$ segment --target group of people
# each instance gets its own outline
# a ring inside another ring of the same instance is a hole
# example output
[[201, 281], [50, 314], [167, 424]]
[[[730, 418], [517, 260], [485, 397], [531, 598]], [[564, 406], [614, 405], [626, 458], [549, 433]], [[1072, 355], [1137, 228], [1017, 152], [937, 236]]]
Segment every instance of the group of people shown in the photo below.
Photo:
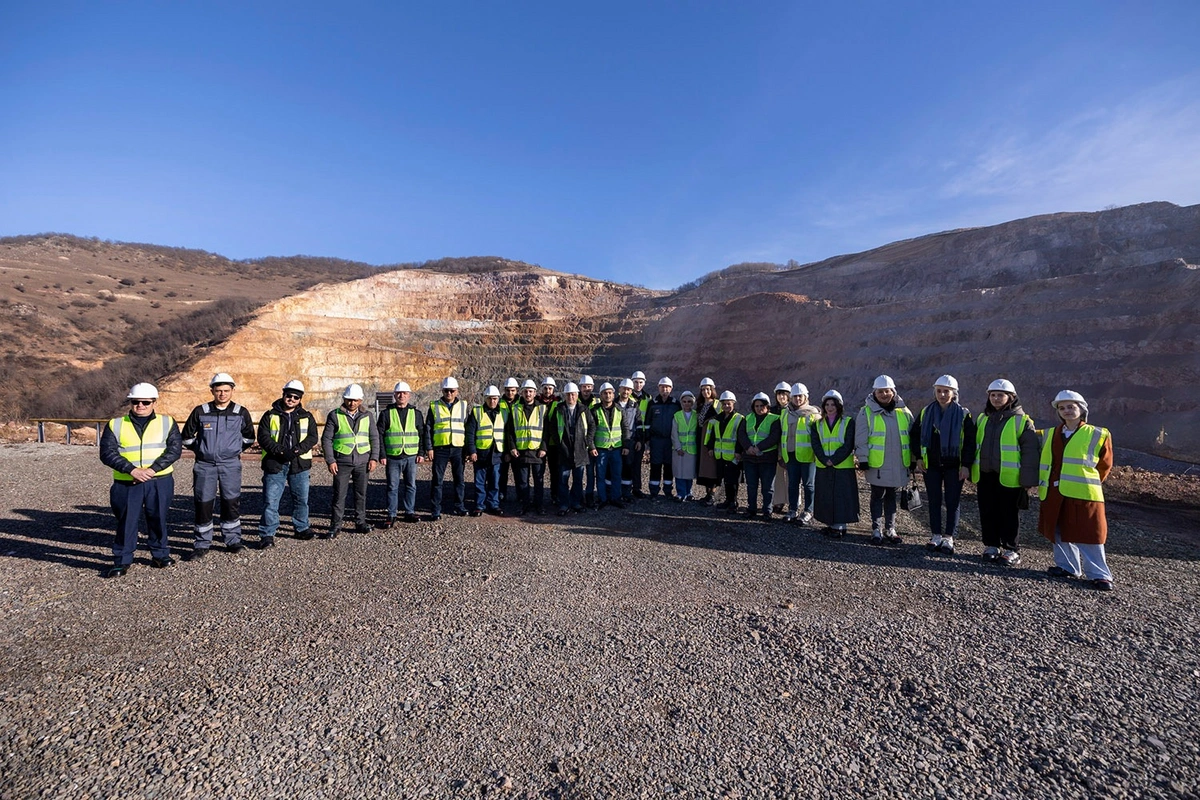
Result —
[[[373, 417], [360, 384], [346, 386], [340, 405], [325, 416], [319, 450], [334, 481], [330, 526], [317, 535], [333, 539], [343, 530], [348, 490], [353, 483], [355, 530], [368, 532], [367, 477], [380, 465], [387, 470], [387, 526], [416, 521], [417, 465], [430, 463], [430, 521], [443, 514], [504, 516], [509, 483], [515, 484], [517, 515], [545, 513], [546, 472], [551, 500], [559, 515], [624, 505], [640, 498], [696, 502], [736, 514], [740, 483], [747, 485], [746, 517], [774, 517], [805, 527], [818, 520], [827, 535], [840, 538], [861, 515], [856, 471], [863, 472], [868, 486], [872, 544], [900, 544], [895, 522], [899, 495], [922, 474], [928, 500], [931, 550], [955, 554], [962, 489], [967, 479], [976, 485], [984, 560], [1002, 566], [1019, 565], [1019, 516], [1035, 487], [1040, 499], [1039, 532], [1054, 543], [1053, 577], [1085, 578], [1094, 589], [1111, 590], [1112, 576], [1105, 559], [1106, 526], [1102, 485], [1113, 464], [1110, 432], [1087, 423], [1087, 401], [1075, 391], [1063, 391], [1052, 401], [1058, 417], [1052, 429], [1037, 431], [1010, 381], [999, 378], [988, 387], [986, 409], [977, 417], [959, 403], [958, 382], [948, 374], [935, 380], [932, 400], [914, 415], [887, 374], [878, 377], [859, 411], [849, 414], [838, 390], [828, 390], [814, 407], [805, 384], [779, 382], [773, 397], [758, 392], [743, 415], [731, 390], [720, 393], [711, 377], [675, 398], [672, 379], [663, 376], [653, 397], [640, 370], [615, 386], [584, 375], [561, 389], [551, 377], [488, 386], [474, 405], [460, 397], [458, 380], [448, 376], [424, 412], [410, 404], [411, 388], [402, 380], [393, 389], [393, 402]], [[285, 490], [291, 495], [294, 538], [313, 539], [308, 503], [309, 477], [318, 440], [318, 422], [303, 404], [304, 383], [291, 379], [255, 428], [249, 412], [231, 399], [235, 381], [225, 372], [210, 380], [211, 401], [194, 408], [180, 432], [173, 418], [155, 411], [158, 393], [153, 384], [139, 383], [128, 392], [129, 412], [110, 421], [100, 440], [100, 460], [114, 471], [110, 500], [118, 525], [109, 577], [123, 576], [133, 561], [141, 512], [145, 510], [153, 567], [171, 566], [165, 521], [174, 489], [172, 469], [186, 447], [194, 452], [195, 539], [190, 559], [203, 558], [212, 546], [217, 515], [225, 549], [237, 553], [243, 546], [239, 506], [242, 453], [257, 442], [261, 449], [264, 503], [258, 547], [271, 548], [280, 525], [280, 503]], [[475, 492], [470, 508], [466, 501], [465, 466], [473, 466]], [[647, 492], [642, 491], [642, 464], [649, 463]], [[447, 466], [452, 497], [445, 499]]]

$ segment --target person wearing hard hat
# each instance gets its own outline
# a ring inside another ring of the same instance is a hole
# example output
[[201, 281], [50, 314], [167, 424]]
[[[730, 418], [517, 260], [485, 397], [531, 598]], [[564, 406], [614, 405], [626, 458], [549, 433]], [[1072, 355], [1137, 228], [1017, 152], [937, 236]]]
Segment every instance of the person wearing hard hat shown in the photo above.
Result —
[[[520, 400], [521, 385], [515, 377], [510, 377], [505, 381], [500, 402], [500, 406], [506, 409], [507, 413], [511, 414], [512, 409]], [[508, 500], [508, 489], [512, 467], [506, 451], [501, 461], [499, 484], [499, 493], [501, 502]]]
[[382, 450], [380, 464], [385, 467], [387, 483], [387, 528], [395, 525], [402, 506], [404, 523], [414, 523], [419, 521], [416, 511], [417, 477], [418, 466], [426, 461], [425, 454], [430, 447], [422, 412], [410, 404], [411, 388], [407, 382], [399, 381], [393, 387], [393, 402], [380, 412], [377, 421]]
[[550, 442], [549, 451], [557, 452], [558, 476], [558, 514], [563, 517], [569, 512], [583, 512], [584, 492], [584, 472], [590, 457], [597, 454], [594, 445], [595, 423], [590, 411], [578, 401], [578, 385], [569, 381], [564, 388], [561, 402], [556, 405], [548, 420], [547, 427]]
[[710, 506], [714, 503], [714, 489], [720, 484], [720, 467], [709, 448], [703, 446], [702, 442], [706, 436], [709, 424], [720, 412], [715, 383], [711, 378], [706, 377], [701, 380], [696, 409], [699, 416], [698, 423], [698, 431], [701, 442], [699, 449], [696, 481], [705, 491], [705, 495], [700, 501], [701, 505]]
[[340, 533], [344, 519], [346, 498], [349, 486], [353, 481], [355, 497], [356, 531], [364, 535], [370, 531], [367, 515], [367, 492], [369, 473], [375, 469], [381, 456], [380, 438], [375, 420], [363, 405], [364, 391], [358, 383], [348, 385], [342, 396], [342, 404], [327, 414], [322, 435], [322, 451], [329, 471], [333, 477], [333, 503], [329, 530], [319, 536], [324, 539], [334, 538]]
[[743, 421], [743, 416], [735, 411], [736, 397], [732, 391], [725, 391], [719, 396], [720, 412], [710, 420], [705, 433], [704, 445], [720, 468], [720, 475], [724, 488], [724, 500], [715, 508], [736, 514], [738, 488], [741, 471], [741, 457], [738, 447], [738, 433]]
[[[537, 400], [545, 409], [545, 418], [548, 422], [553, 411], [562, 400], [557, 393], [557, 385], [554, 377], [546, 376], [542, 380]], [[551, 502], [557, 504], [559, 500], [558, 493], [559, 485], [558, 474], [559, 470], [557, 449], [549, 446], [549, 442], [544, 442], [547, 446], [546, 462]], [[548, 435], [550, 431], [548, 426], [546, 431]]]
[[856, 419], [855, 447], [859, 468], [864, 471], [870, 488], [870, 508], [872, 523], [872, 544], [902, 545], [902, 539], [895, 529], [895, 518], [897, 507], [897, 489], [908, 486], [911, 480], [912, 461], [910, 444], [913, 416], [896, 390], [896, 386], [891, 376], [881, 375], [875, 379], [872, 391], [867, 397]]
[[124, 576], [132, 564], [138, 541], [139, 522], [144, 511], [147, 524], [147, 536], [153, 568], [165, 568], [174, 564], [169, 548], [168, 527], [169, 508], [174, 494], [173, 466], [182, 454], [182, 440], [174, 419], [168, 415], [155, 413], [158, 396], [156, 387], [148, 383], [137, 383], [128, 393], [129, 412], [108, 421], [99, 441], [99, 459], [113, 471], [113, 483], [110, 489], [110, 507], [116, 519], [116, 530], [113, 548], [113, 566], [104, 574], [108, 579]]
[[835, 538], [844, 537], [848, 523], [857, 523], [860, 507], [854, 455], [855, 435], [855, 420], [845, 415], [842, 395], [836, 390], [828, 390], [821, 399], [822, 416], [811, 426], [810, 439], [813, 449], [816, 472], [814, 487], [814, 517], [826, 526], [824, 532]]
[[219, 493], [221, 535], [227, 551], [234, 553], [242, 550], [240, 510], [240, 499], [242, 480], [241, 453], [256, 443], [254, 425], [249, 411], [231, 400], [235, 382], [228, 373], [216, 373], [210, 381], [211, 402], [196, 406], [189, 415], [182, 432], [183, 446], [195, 453], [193, 472], [193, 496], [195, 515], [195, 538], [191, 559], [199, 559], [206, 555], [213, 543], [215, 505]]
[[1113, 466], [1113, 444], [1108, 430], [1088, 423], [1088, 403], [1082, 395], [1072, 390], [1063, 390], [1052, 401], [1060, 422], [1045, 435], [1040, 458], [1039, 493], [1040, 502], [1038, 527], [1042, 535], [1053, 543], [1054, 565], [1047, 571], [1052, 578], [1085, 578], [1093, 590], [1112, 591], [1113, 577], [1105, 558], [1107, 527], [1102, 486]]
[[505, 429], [505, 447], [509, 455], [516, 481], [520, 516], [534, 512], [544, 514], [544, 492], [545, 470], [547, 405], [537, 402], [537, 388], [533, 380], [526, 380], [522, 387], [520, 401], [513, 406]]
[[633, 380], [628, 378], [621, 381], [617, 390], [617, 397], [615, 404], [621, 412], [625, 437], [622, 452], [621, 498], [623, 505], [632, 502], [635, 497], [641, 496], [640, 485], [642, 451], [641, 436], [642, 423], [641, 418], [641, 408], [638, 401], [633, 395], [635, 385]]
[[768, 519], [772, 517], [773, 482], [777, 463], [780, 432], [778, 416], [770, 412], [770, 398], [760, 391], [751, 401], [751, 414], [746, 415], [738, 429], [737, 448], [740, 453], [747, 487], [748, 505], [744, 516], [751, 518], [757, 516], [759, 495], [761, 490], [763, 518]]
[[442, 513], [442, 493], [446, 467], [450, 466], [456, 502], [451, 512], [457, 516], [466, 516], [464, 470], [464, 452], [466, 444], [466, 421], [469, 414], [467, 403], [459, 397], [459, 385], [457, 379], [451, 376], [444, 379], [441, 386], [441, 397], [431, 402], [426, 417], [427, 458], [432, 462], [432, 473], [430, 487], [431, 521], [439, 520]]
[[[785, 521], [806, 525], [813, 519], [814, 487], [816, 469], [811, 440], [811, 426], [821, 416], [821, 410], [808, 403], [808, 388], [803, 384], [798, 382], [790, 387], [788, 403], [780, 413], [780, 462], [785, 470], [785, 481], [782, 485], [785, 490], [789, 509]], [[800, 494], [801, 486], [804, 490], [802, 508]]]
[[621, 474], [623, 454], [628, 452], [630, 428], [625, 425], [624, 412], [616, 403], [614, 386], [606, 381], [601, 385], [597, 404], [594, 410], [595, 425], [594, 444], [596, 451], [598, 509], [608, 505], [623, 509]]
[[[955, 541], [959, 519], [959, 509], [963, 484], [969, 476], [974, 459], [975, 423], [970, 411], [959, 403], [958, 381], [949, 374], [938, 377], [934, 385], [935, 400], [921, 410], [911, 432], [911, 449], [915, 472], [924, 476], [932, 537], [926, 548], [951, 555], [956, 552]], [[943, 527], [943, 503], [945, 507], [945, 519]]]
[[257, 440], [262, 452], [261, 460], [264, 504], [260, 527], [259, 549], [267, 549], [273, 546], [280, 523], [280, 503], [286, 487], [291, 497], [293, 536], [301, 540], [312, 539], [309, 511], [310, 473], [312, 462], [312, 451], [318, 441], [318, 426], [314, 417], [302, 404], [305, 388], [301, 381], [292, 379], [283, 386], [281, 395], [261, 417], [257, 431]]
[[685, 390], [679, 400], [681, 409], [674, 414], [671, 433], [672, 459], [671, 467], [675, 489], [675, 497], [678, 502], [691, 502], [692, 482], [695, 478], [699, 451], [699, 415], [695, 410], [695, 395], [689, 390]]
[[642, 464], [646, 458], [650, 437], [646, 419], [651, 396], [645, 389], [646, 375], [640, 370], [634, 372], [630, 379], [632, 386], [631, 398], [638, 408], [635, 420], [635, 438], [633, 451], [629, 460], [630, 472], [629, 478], [632, 488], [632, 498], [642, 499], [648, 496], [642, 490]]
[[489, 385], [483, 393], [483, 402], [473, 407], [466, 423], [466, 458], [474, 467], [474, 484], [475, 490], [474, 505], [469, 514], [476, 517], [486, 513], [502, 517], [499, 486], [500, 468], [505, 453], [504, 438], [509, 412], [508, 407], [501, 404], [501, 394], [497, 386]]
[[[596, 509], [596, 457], [591, 457], [585, 467], [585, 487], [584, 504], [587, 509]], [[592, 377], [588, 375], [581, 375], [578, 382], [579, 392], [579, 403], [585, 408], [593, 412], [599, 403], [599, 398], [594, 395], [594, 382]]]
[[648, 435], [648, 446], [650, 457], [649, 494], [651, 500], [658, 499], [660, 491], [669, 499], [672, 495], [673, 476], [672, 469], [672, 451], [671, 431], [675, 413], [681, 409], [680, 403], [672, 396], [673, 382], [669, 377], [664, 376], [659, 381], [657, 394], [647, 407], [644, 424]]
[[[787, 472], [781, 447], [780, 456], [775, 473], [772, 477], [773, 514], [782, 514], [786, 503]], [[769, 406], [769, 412], [780, 418], [785, 413], [790, 401], [791, 384], [786, 381], [780, 381], [774, 389], [775, 400]]]
[[988, 386], [988, 402], [983, 412], [976, 421], [975, 458], [971, 468], [971, 479], [976, 485], [984, 561], [1002, 566], [1018, 566], [1021, 562], [1019, 551], [1019, 518], [1021, 509], [1029, 507], [1029, 491], [1039, 483], [1040, 442], [1032, 419], [1024, 412], [1014, 385], [1008, 379], [997, 379]]

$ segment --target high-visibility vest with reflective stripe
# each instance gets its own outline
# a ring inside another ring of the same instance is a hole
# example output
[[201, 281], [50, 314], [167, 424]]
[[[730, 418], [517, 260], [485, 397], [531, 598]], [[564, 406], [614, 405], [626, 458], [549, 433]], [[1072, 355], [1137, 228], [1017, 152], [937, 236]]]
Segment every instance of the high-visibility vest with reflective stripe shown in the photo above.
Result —
[[811, 445], [809, 420], [805, 417], [801, 417], [798, 424], [792, 426], [791, 415], [785, 411], [779, 414], [781, 433], [781, 455], [785, 463], [791, 461], [793, 457], [798, 463], [811, 463], [816, 459]]
[[[558, 441], [562, 441], [565, 433], [566, 413], [567, 404], [563, 403], [559, 407], [561, 412], [556, 415], [557, 423]], [[588, 414], [581, 404], [576, 404], [575, 413], [582, 416], [585, 437], [589, 427]]]
[[336, 455], [366, 454], [370, 452], [370, 419], [368, 414], [364, 413], [359, 419], [357, 432], [352, 428], [349, 416], [341, 411], [336, 411], [337, 425], [333, 439], [333, 449]]
[[[1019, 435], [1028, 427], [1032, 427], [1032, 420], [1026, 415], [1014, 415], [1008, 419], [1001, 431], [1000, 442], [1000, 458], [1001, 466], [999, 477], [1001, 485], [1011, 488], [1018, 488], [1020, 484], [1020, 458]], [[980, 457], [989, 415], [985, 414], [980, 417], [976, 432], [976, 458], [972, 467], [971, 482], [978, 483], [980, 475]]]
[[432, 447], [448, 446], [461, 447], [465, 446], [465, 427], [467, 412], [467, 403], [460, 399], [455, 401], [452, 407], [448, 407], [441, 399], [430, 402], [429, 412], [433, 417], [433, 426]]
[[[883, 414], [874, 412], [867, 406], [865, 410], [869, 428], [868, 445], [868, 467], [874, 469], [882, 467], [884, 462], [886, 439], [886, 422]], [[908, 435], [911, 427], [912, 417], [907, 408], [897, 407], [894, 412], [899, 431], [901, 446], [902, 463], [907, 469], [911, 464], [910, 444]]]
[[605, 414], [605, 410], [602, 406], [598, 406], [595, 411], [597, 422], [597, 430], [595, 440], [595, 448], [600, 449], [610, 449], [622, 446], [623, 433], [622, 424], [623, 418], [621, 409], [614, 404], [612, 408], [612, 423], [608, 422]]
[[[268, 418], [268, 434], [272, 440], [278, 444], [281, 430], [281, 419], [279, 414], [271, 413]], [[306, 416], [301, 416], [298, 420], [299, 438], [301, 441], [307, 437], [309, 428], [309, 418]], [[312, 453], [309, 449], [309, 451], [299, 454], [298, 458], [312, 460]], [[261, 456], [261, 460], [265, 460], [268, 454], [264, 451]]]
[[708, 436], [713, 439], [714, 456], [716, 460], [729, 461], [734, 461], [736, 442], [736, 432], [744, 417], [739, 413], [734, 412], [723, 431], [719, 419], [714, 419], [709, 422], [709, 429]]
[[386, 456], [412, 456], [418, 454], [420, 445], [420, 433], [416, 424], [417, 415], [415, 409], [406, 406], [404, 410], [408, 411], [405, 422], [401, 423], [400, 418], [400, 408], [390, 408], [388, 416], [388, 426], [383, 436], [384, 451]]
[[513, 418], [516, 446], [518, 450], [540, 450], [543, 441], [544, 423], [547, 406], [535, 403], [530, 412], [526, 415], [526, 406], [522, 404], [513, 407]]
[[646, 421], [648, 409], [651, 399], [648, 394], [644, 397], [636, 400], [642, 422], [641, 424], [637, 426], [638, 430], [645, 431], [649, 431], [649, 423]]
[[[832, 453], [844, 444], [848, 425], [848, 419], [841, 416], [831, 429], [826, 419], [823, 415], [817, 423], [817, 432], [824, 453]], [[834, 464], [832, 468], [847, 469], [854, 469], [854, 457], [852, 451], [841, 463]], [[826, 468], [826, 464], [817, 458], [815, 467]]]
[[[175, 422], [169, 415], [157, 414], [148, 422], [140, 437], [136, 428], [128, 415], [110, 420], [108, 426], [112, 431], [117, 441], [119, 454], [133, 464], [135, 468], [148, 468], [153, 465], [154, 461], [166, 451], [168, 435]], [[113, 479], [132, 480], [131, 473], [124, 473], [113, 469]], [[156, 477], [173, 473], [173, 464], [155, 472]]]
[[495, 419], [488, 415], [483, 405], [476, 405], [472, 410], [476, 423], [475, 446], [476, 450], [489, 450], [494, 447], [503, 451], [503, 444], [504, 426], [508, 418], [509, 411], [506, 407], [497, 406]]
[[[768, 435], [771, 422], [778, 419], [778, 415], [769, 413], [760, 418], [754, 413], [745, 416], [745, 428], [747, 433], [747, 437], [753, 446], [758, 447], [760, 443], [766, 439]], [[771, 448], [765, 452], [770, 452], [776, 448]]]
[[[1064, 444], [1058, 489], [1064, 497], [1100, 502], [1104, 500], [1100, 477], [1097, 468], [1103, 443], [1109, 438], [1109, 430], [1083, 423]], [[1054, 432], [1050, 431], [1045, 437], [1041, 455], [1039, 487], [1039, 500], [1045, 500], [1048, 494], [1049, 478], [1052, 467], [1052, 441]]]
[[698, 453], [697, 438], [698, 415], [694, 410], [689, 421], [683, 411], [677, 411], [674, 415], [674, 419], [681, 449], [687, 454], [694, 455]]

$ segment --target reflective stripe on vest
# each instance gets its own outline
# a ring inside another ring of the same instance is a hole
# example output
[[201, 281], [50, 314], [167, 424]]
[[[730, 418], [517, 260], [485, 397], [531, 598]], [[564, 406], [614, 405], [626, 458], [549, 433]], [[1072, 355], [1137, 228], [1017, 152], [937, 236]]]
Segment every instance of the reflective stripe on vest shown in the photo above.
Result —
[[811, 445], [809, 420], [802, 415], [799, 419], [799, 423], [793, 427], [791, 422], [792, 416], [785, 410], [779, 414], [781, 433], [781, 454], [785, 463], [790, 461], [794, 458], [798, 463], [812, 463], [815, 459], [813, 450]]
[[[271, 439], [277, 443], [280, 442], [281, 422], [280, 414], [274, 413], [269, 415], [268, 420], [268, 433]], [[298, 421], [299, 435], [299, 440], [302, 441], [307, 437], [309, 428], [309, 420], [307, 416], [301, 416]], [[299, 455], [298, 458], [312, 460], [312, 452], [310, 450]], [[265, 460], [268, 454], [264, 451], [261, 456], [261, 460]]]
[[642, 424], [637, 425], [637, 429], [641, 431], [649, 431], [649, 425], [646, 419], [648, 409], [650, 402], [650, 396], [646, 394], [646, 396], [635, 401], [639, 411]]
[[738, 427], [744, 418], [741, 414], [735, 412], [728, 422], [726, 428], [722, 431], [719, 419], [712, 419], [709, 424], [709, 434], [714, 438], [714, 455], [717, 460], [728, 461], [733, 461], [735, 456], [736, 434]]
[[[561, 443], [565, 433], [565, 426], [567, 410], [567, 406], [564, 402], [560, 407], [560, 413], [556, 414], [557, 424], [558, 438]], [[586, 436], [589, 426], [587, 413], [582, 406], [577, 403], [575, 410], [576, 416], [582, 416], [583, 422], [584, 435]]]
[[336, 411], [337, 425], [333, 439], [333, 449], [335, 454], [339, 455], [366, 454], [370, 452], [370, 417], [364, 413], [359, 419], [357, 432], [351, 427], [351, 423], [347, 414]]
[[[113, 432], [118, 444], [118, 453], [133, 464], [135, 468], [149, 468], [159, 456], [165, 452], [169, 433], [175, 422], [169, 415], [156, 414], [154, 418], [149, 421], [140, 437], [135, 426], [128, 416], [110, 419], [108, 426]], [[132, 475], [113, 469], [113, 479], [132, 480]], [[155, 473], [156, 477], [173, 473], [173, 464]]]
[[[823, 415], [817, 423], [817, 431], [823, 451], [827, 454], [833, 453], [845, 443], [845, 438], [849, 420], [845, 417], [840, 417], [831, 430], [826, 419]], [[847, 469], [854, 469], [854, 460], [853, 453], [849, 453], [841, 463], [834, 464], [832, 468]], [[826, 468], [827, 465], [818, 459], [815, 464], [819, 468]]]
[[539, 404], [535, 404], [527, 417], [525, 405], [518, 405], [513, 408], [513, 418], [516, 446], [517, 450], [536, 450], [541, 449], [543, 439], [545, 412], [546, 406]]
[[498, 426], [494, 419], [487, 414], [484, 406], [478, 404], [472, 410], [476, 423], [475, 446], [476, 450], [489, 450], [493, 448], [503, 450], [503, 444], [504, 426], [508, 418], [508, 409], [497, 405], [496, 415], [499, 419]]
[[674, 413], [674, 419], [681, 449], [687, 454], [694, 455], [698, 454], [697, 443], [697, 435], [698, 416], [697, 412], [692, 412], [689, 421], [682, 410]]
[[[757, 448], [761, 442], [768, 438], [771, 422], [778, 419], [777, 415], [769, 413], [760, 418], [755, 414], [750, 414], [745, 417], [745, 426], [748, 438], [753, 446]], [[775, 448], [773, 447], [764, 452], [772, 452]]]
[[[886, 422], [883, 414], [874, 412], [868, 406], [865, 410], [869, 429], [868, 446], [868, 468], [877, 469], [883, 466], [884, 462], [886, 439]], [[905, 408], [895, 408], [894, 415], [897, 423], [901, 445], [902, 464], [907, 468], [911, 465], [910, 443], [908, 435], [911, 427], [912, 418], [910, 412]]]
[[407, 412], [406, 419], [402, 424], [399, 418], [400, 408], [393, 408], [389, 409], [387, 430], [383, 434], [384, 453], [388, 456], [410, 456], [417, 455], [420, 447], [420, 433], [416, 425], [416, 414], [414, 409], [404, 407]]
[[450, 446], [459, 447], [465, 446], [465, 427], [467, 411], [466, 402], [460, 399], [455, 401], [452, 407], [448, 407], [441, 399], [430, 402], [430, 414], [434, 417], [432, 447]]
[[623, 437], [622, 422], [623, 418], [621, 410], [614, 404], [612, 408], [612, 422], [608, 422], [605, 414], [605, 410], [602, 406], [596, 408], [597, 428], [595, 443], [596, 449], [613, 449], [621, 446]]
[[[999, 477], [1001, 485], [1011, 488], [1018, 488], [1020, 484], [1020, 456], [1018, 424], [1020, 424], [1022, 432], [1033, 423], [1027, 415], [1014, 415], [1007, 420], [1001, 431], [1000, 440], [1000, 458], [1001, 466]], [[972, 467], [971, 482], [978, 483], [980, 475], [980, 457], [989, 415], [981, 415], [976, 434], [976, 458]]]
[[[1102, 445], [1109, 436], [1107, 429], [1085, 424], [1080, 426], [1064, 445], [1058, 489], [1064, 497], [1099, 502], [1104, 500], [1100, 477], [1097, 469]], [[1039, 500], [1045, 500], [1048, 494], [1049, 478], [1052, 467], [1052, 450], [1053, 430], [1046, 436], [1041, 455], [1039, 487]]]

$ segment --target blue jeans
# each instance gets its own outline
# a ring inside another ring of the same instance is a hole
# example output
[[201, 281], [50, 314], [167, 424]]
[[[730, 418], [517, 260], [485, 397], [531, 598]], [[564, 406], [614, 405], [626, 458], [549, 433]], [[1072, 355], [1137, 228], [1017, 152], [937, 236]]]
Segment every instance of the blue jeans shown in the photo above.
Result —
[[[559, 471], [558, 494], [559, 510], [583, 508], [584, 486], [583, 488], [585, 465], [575, 466], [561, 466]], [[570, 485], [569, 495], [567, 489]]]
[[744, 461], [742, 465], [745, 475], [748, 499], [748, 511], [754, 514], [757, 510], [757, 496], [761, 484], [762, 506], [764, 511], [771, 511], [773, 496], [773, 489], [772, 485], [776, 468], [775, 462], [756, 462]]
[[286, 470], [275, 473], [263, 473], [264, 507], [260, 528], [260, 533], [263, 538], [275, 536], [280, 523], [279, 509], [285, 486], [289, 489], [292, 503], [292, 522], [294, 531], [303, 532], [309, 528], [309, 503], [310, 471], [306, 470], [289, 475]]
[[622, 459], [621, 448], [599, 449], [596, 460], [597, 500], [603, 503], [620, 501], [622, 496], [622, 484], [621, 480], [622, 466]]
[[788, 482], [787, 491], [789, 510], [794, 513], [800, 513], [799, 495], [800, 485], [804, 485], [804, 495], [803, 512], [811, 514], [813, 510], [815, 476], [816, 468], [813, 462], [803, 463], [793, 459], [787, 462], [787, 476]]
[[490, 463], [484, 463], [480, 460], [476, 461], [474, 465], [475, 505], [476, 510], [487, 510], [492, 511], [500, 509], [499, 479], [502, 460], [500, 454], [493, 452], [490, 456]]
[[690, 497], [693, 484], [693, 479], [674, 478], [674, 484], [676, 497], [682, 499]]
[[400, 492], [403, 485], [403, 510], [406, 515], [415, 515], [416, 509], [417, 465], [415, 456], [396, 455], [387, 457], [388, 519], [393, 519], [397, 516], [400, 506]]
[[448, 446], [434, 448], [433, 468], [430, 495], [433, 515], [437, 516], [442, 513], [442, 490], [446, 466], [450, 465], [455, 495], [455, 510], [466, 512], [463, 452], [459, 447]]
[[[924, 473], [924, 480], [927, 493], [931, 531], [933, 536], [956, 537], [959, 518], [959, 510], [963, 482], [959, 477], [959, 467], [949, 469], [934, 467], [927, 468]], [[945, 529], [942, 525], [942, 513], [943, 499], [946, 511]]]

